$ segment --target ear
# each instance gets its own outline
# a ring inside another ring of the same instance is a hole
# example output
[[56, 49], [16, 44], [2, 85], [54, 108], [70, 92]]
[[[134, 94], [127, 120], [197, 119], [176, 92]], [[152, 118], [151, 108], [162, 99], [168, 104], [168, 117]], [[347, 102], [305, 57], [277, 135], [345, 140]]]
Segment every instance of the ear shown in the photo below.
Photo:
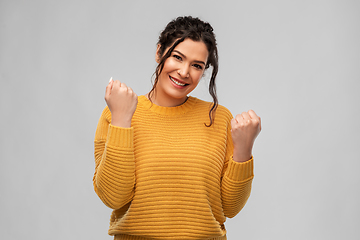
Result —
[[158, 44], [157, 47], [155, 58], [156, 62], [159, 63], [160, 61], [160, 54], [159, 53], [161, 46], [162, 45]]

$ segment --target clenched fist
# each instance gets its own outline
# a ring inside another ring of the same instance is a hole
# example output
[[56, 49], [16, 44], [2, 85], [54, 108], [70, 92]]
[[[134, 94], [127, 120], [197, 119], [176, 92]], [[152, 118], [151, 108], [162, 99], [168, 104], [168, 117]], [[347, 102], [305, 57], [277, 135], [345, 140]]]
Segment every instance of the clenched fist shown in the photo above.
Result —
[[234, 156], [234, 161], [238, 162], [242, 162], [246, 161], [250, 159], [252, 155], [252, 148], [255, 140], [261, 130], [261, 120], [252, 109], [247, 112], [244, 112], [240, 114], [236, 115], [236, 116], [231, 122], [231, 131], [234, 147], [234, 151], [233, 158]]
[[137, 96], [130, 87], [127, 87], [126, 84], [122, 83], [118, 80], [114, 81], [111, 78], [107, 87], [106, 86], [105, 100], [111, 112], [112, 118], [111, 123], [112, 125], [127, 128], [131, 127], [131, 120], [136, 109], [137, 105]]

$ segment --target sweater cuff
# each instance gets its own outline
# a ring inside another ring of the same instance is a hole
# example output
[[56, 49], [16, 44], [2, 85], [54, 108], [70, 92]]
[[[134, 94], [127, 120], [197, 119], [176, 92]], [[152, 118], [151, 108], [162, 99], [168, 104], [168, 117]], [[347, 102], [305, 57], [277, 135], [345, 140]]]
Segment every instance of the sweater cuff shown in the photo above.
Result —
[[248, 161], [244, 162], [235, 162], [233, 159], [233, 157], [230, 158], [228, 165], [227, 174], [225, 175], [229, 176], [227, 177], [235, 181], [242, 181], [253, 177], [254, 176], [253, 171], [253, 155]]
[[108, 129], [107, 140], [107, 144], [113, 146], [113, 147], [128, 148], [133, 148], [133, 136], [134, 132], [132, 127], [130, 128], [125, 128], [114, 126], [110, 124]]

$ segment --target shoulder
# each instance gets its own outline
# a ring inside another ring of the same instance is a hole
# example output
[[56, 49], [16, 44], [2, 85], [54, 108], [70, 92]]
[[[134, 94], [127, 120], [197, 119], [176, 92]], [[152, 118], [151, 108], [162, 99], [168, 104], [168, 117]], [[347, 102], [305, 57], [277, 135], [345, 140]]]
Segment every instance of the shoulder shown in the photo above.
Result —
[[[233, 116], [229, 109], [224, 106], [219, 104], [217, 107], [215, 114], [215, 118], [218, 118], [223, 119], [226, 121], [230, 120], [234, 117]], [[210, 102], [195, 98], [196, 100], [197, 109], [198, 108], [200, 108], [207, 111], [207, 113], [208, 113], [213, 105], [213, 104], [214, 103]], [[192, 98], [194, 98], [193, 96]]]
[[221, 105], [218, 105], [218, 107], [216, 111], [216, 116], [218, 116], [218, 114], [222, 116], [223, 116], [228, 119], [232, 119], [233, 117], [232, 112], [231, 114], [230, 110], [225, 107]]
[[[196, 102], [197, 106], [201, 108], [205, 108], [210, 110], [213, 104], [212, 102], [206, 101], [193, 97], [192, 98], [196, 99]], [[229, 116], [232, 118], [232, 115], [229, 109], [228, 110], [225, 106], [218, 104], [216, 111], [216, 115], [217, 114]]]

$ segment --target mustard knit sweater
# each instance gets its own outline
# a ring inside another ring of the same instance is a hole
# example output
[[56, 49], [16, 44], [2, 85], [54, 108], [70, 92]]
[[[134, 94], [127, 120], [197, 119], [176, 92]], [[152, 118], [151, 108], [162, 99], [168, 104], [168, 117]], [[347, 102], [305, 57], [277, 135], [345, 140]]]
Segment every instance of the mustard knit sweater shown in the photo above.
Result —
[[244, 206], [250, 194], [253, 175], [253, 158], [244, 163], [238, 163], [232, 160], [233, 147], [230, 122], [233, 116], [225, 107], [219, 106], [216, 112], [214, 124], [210, 127], [206, 127], [203, 123], [209, 123], [209, 108], [212, 104], [190, 96], [185, 103], [176, 107], [163, 107], [153, 104], [144, 96], [139, 96], [137, 108], [133, 116], [131, 128], [122, 128], [111, 125], [111, 113], [107, 107], [103, 111], [98, 124], [95, 138], [95, 172], [93, 180], [95, 191], [104, 204], [113, 209], [110, 221], [109, 234], [120, 240], [173, 239], [202, 239], [221, 240], [226, 239], [226, 231], [224, 225], [226, 217], [234, 217]]

